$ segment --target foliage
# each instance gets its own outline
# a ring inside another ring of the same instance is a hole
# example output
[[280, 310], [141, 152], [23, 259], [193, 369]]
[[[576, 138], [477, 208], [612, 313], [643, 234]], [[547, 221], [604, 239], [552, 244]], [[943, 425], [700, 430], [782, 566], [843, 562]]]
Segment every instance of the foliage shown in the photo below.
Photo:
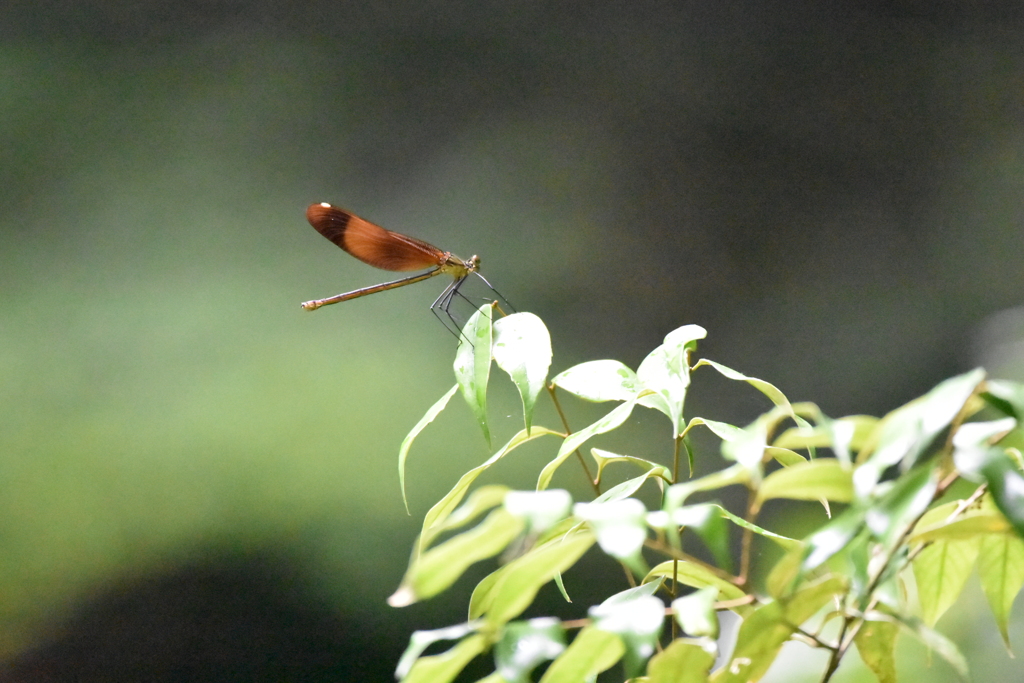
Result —
[[[396, 672], [401, 681], [450, 682], [475, 656], [493, 650], [496, 671], [484, 681], [526, 682], [546, 663], [541, 683], [590, 680], [621, 662], [624, 677], [637, 681], [741, 682], [761, 679], [786, 641], [795, 640], [830, 653], [822, 681], [829, 680], [852, 644], [881, 682], [896, 681], [893, 646], [900, 632], [918, 638], [967, 678], [967, 666], [957, 647], [932, 627], [958, 597], [969, 572], [976, 569], [1007, 648], [1010, 605], [1024, 583], [1024, 484], [1020, 451], [1024, 386], [987, 378], [981, 368], [952, 378], [880, 419], [864, 416], [829, 419], [812, 403], [792, 403], [774, 386], [693, 354], [706, 331], [693, 324], [676, 329], [634, 370], [614, 360], [579, 364], [546, 381], [552, 353], [547, 329], [533, 314], [516, 314], [493, 321], [486, 305], [467, 324], [455, 364], [458, 384], [431, 409], [402, 445], [401, 471], [413, 440], [460, 389], [488, 441], [486, 394], [492, 360], [511, 377], [523, 400], [524, 428], [468, 473], [427, 513], [405, 577], [389, 602], [396, 607], [429, 598], [449, 588], [473, 563], [504, 554], [505, 563], [480, 581], [471, 595], [466, 624], [416, 633]], [[634, 587], [612, 594], [570, 623], [551, 618], [518, 620], [544, 585], [554, 580], [565, 595], [561, 579], [593, 547], [623, 566]], [[748, 385], [768, 398], [774, 406], [745, 427], [683, 414], [692, 373], [702, 368]], [[669, 465], [592, 448], [589, 465], [579, 449], [593, 438], [619, 428], [638, 406], [660, 412], [671, 422], [673, 460]], [[547, 437], [560, 439], [549, 462], [539, 471], [536, 492], [518, 492], [496, 484], [472, 488], [479, 475], [524, 443]], [[763, 504], [776, 499], [820, 502], [829, 520], [804, 539], [789, 538], [764, 527]], [[690, 434], [702, 428], [720, 439], [725, 468], [694, 480], [680, 474], [683, 459], [692, 473], [695, 456]], [[573, 431], [565, 422], [558, 391], [586, 401], [618, 403], [595, 423]], [[574, 456], [593, 489], [593, 500], [573, 503], [567, 491], [548, 488], [556, 471]], [[729, 609], [742, 619], [730, 658], [718, 665], [718, 613]], [[562, 430], [533, 425], [533, 407], [545, 389], [563, 422]], [[752, 542], [759, 536], [782, 549], [773, 565], [752, 567]], [[747, 489], [746, 509], [733, 513], [710, 497], [729, 486]], [[703, 561], [686, 550], [687, 533], [699, 538], [715, 562]], [[656, 487], [661, 506], [651, 511], [634, 496], [643, 487]], [[602, 482], [610, 470], [633, 472], [607, 491]], [[424, 656], [427, 646], [442, 639], [458, 641], [446, 651]], [[949, 488], [964, 479], [968, 496], [950, 500]], [[763, 586], [753, 586], [753, 570], [766, 577]], [[729, 543], [732, 532], [741, 536], [737, 551]]]

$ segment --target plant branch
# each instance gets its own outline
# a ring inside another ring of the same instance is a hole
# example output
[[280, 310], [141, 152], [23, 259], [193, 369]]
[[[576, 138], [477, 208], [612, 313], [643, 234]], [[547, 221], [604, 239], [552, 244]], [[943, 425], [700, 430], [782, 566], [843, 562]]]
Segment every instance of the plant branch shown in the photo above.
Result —
[[[572, 434], [566, 417], [558, 401], [554, 384], [548, 384], [547, 389], [550, 396], [565, 430], [566, 438]], [[590, 472], [589, 468], [584, 458], [578, 448], [574, 452], [580, 464], [584, 471], [589, 483], [594, 490], [596, 497], [601, 494], [599, 482]]]

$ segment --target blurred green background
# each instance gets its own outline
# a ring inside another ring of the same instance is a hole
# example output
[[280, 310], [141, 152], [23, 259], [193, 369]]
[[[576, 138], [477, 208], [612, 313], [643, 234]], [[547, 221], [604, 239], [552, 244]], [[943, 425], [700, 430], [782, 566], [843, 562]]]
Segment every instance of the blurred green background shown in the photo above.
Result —
[[[461, 620], [462, 598], [396, 612], [382, 603], [400, 579], [419, 517], [455, 480], [489, 453], [457, 403], [416, 445], [409, 465], [412, 519], [401, 508], [395, 465], [398, 445], [422, 414], [450, 385], [454, 342], [426, 311], [438, 288], [423, 284], [307, 314], [298, 303], [386, 280], [321, 238], [303, 219], [307, 204], [326, 200], [465, 256], [480, 254], [485, 275], [518, 308], [540, 314], [553, 334], [556, 372], [584, 359], [617, 358], [633, 366], [673, 328], [693, 321], [710, 330], [702, 354], [779, 385], [793, 400], [816, 400], [828, 414], [883, 413], [979, 361], [1012, 377], [1020, 359], [1024, 197], [1024, 13], [1018, 4], [746, 2], [445, 3], [238, 2], [7, 3], [0, 12], [0, 653], [27, 680], [130, 680], [185, 664], [196, 648], [146, 650], [139, 632], [170, 643], [174, 629], [153, 615], [195, 603], [185, 620], [207, 612], [207, 596], [249, 595], [255, 605], [223, 607], [224, 620], [264, 624], [245, 610], [279, 604], [279, 618], [212, 658], [244, 680], [387, 680], [410, 631]], [[977, 680], [1006, 680], [1011, 666], [976, 592], [939, 626], [966, 646]], [[711, 389], [695, 396], [691, 411], [741, 423], [765, 408], [755, 395]], [[500, 392], [494, 418], [499, 439], [515, 430], [515, 401]], [[510, 464], [503, 474], [528, 487], [545, 453]], [[776, 680], [798, 680], [800, 656], [776, 666]], [[267, 641], [295, 650], [258, 668]], [[910, 647], [906, 667], [919, 667], [928, 656]], [[278, 624], [306, 623], [323, 640]], [[853, 662], [837, 680], [860, 680]], [[929, 680], [952, 676], [937, 662]]]

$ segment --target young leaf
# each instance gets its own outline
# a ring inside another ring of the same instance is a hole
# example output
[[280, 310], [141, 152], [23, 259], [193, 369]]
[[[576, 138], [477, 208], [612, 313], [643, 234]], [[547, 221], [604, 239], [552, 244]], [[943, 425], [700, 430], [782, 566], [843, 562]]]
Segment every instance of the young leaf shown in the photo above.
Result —
[[506, 625], [501, 638], [495, 646], [494, 651], [497, 672], [503, 682], [512, 683], [529, 683], [531, 672], [542, 662], [554, 659], [566, 649], [565, 630], [556, 618], [537, 618], [526, 621], [511, 622]]
[[894, 651], [899, 629], [895, 624], [888, 621], [865, 621], [856, 634], [854, 640], [860, 655], [865, 664], [878, 678], [879, 683], [897, 683]]
[[626, 676], [631, 678], [643, 672], [644, 664], [654, 652], [665, 617], [665, 607], [661, 600], [651, 595], [645, 595], [638, 589], [632, 589], [626, 598], [621, 594], [613, 596], [601, 604], [590, 609], [589, 614], [594, 621], [595, 628], [618, 635], [625, 646], [624, 665]]
[[648, 666], [649, 683], [707, 683], [710, 669], [715, 660], [715, 650], [714, 643], [695, 643], [677, 639], [662, 651], [652, 658]]
[[822, 498], [836, 502], [849, 502], [853, 497], [852, 471], [846, 468], [836, 459], [820, 458], [800, 463], [776, 471], [766, 477], [757, 491], [756, 503], [758, 507], [766, 501], [775, 498], [802, 500], [818, 500]]
[[933, 626], [959, 596], [973, 567], [979, 551], [979, 539], [975, 537], [967, 540], [939, 540], [924, 548], [912, 563], [923, 621], [929, 626]]
[[684, 597], [674, 600], [671, 605], [676, 619], [685, 633], [693, 637], [705, 636], [717, 640], [719, 633], [719, 622], [714, 605], [718, 595], [718, 589], [714, 587], [707, 587], [698, 590]]
[[568, 436], [563, 442], [555, 458], [543, 468], [538, 478], [537, 489], [542, 490], [548, 486], [556, 470], [573, 452], [589, 439], [596, 435], [605, 433], [618, 427], [628, 418], [636, 403], [634, 399], [620, 405], [592, 424]]
[[663, 344], [652, 351], [642, 362], [637, 371], [637, 375], [644, 388], [655, 392], [640, 399], [642, 405], [659, 410], [671, 420], [673, 427], [673, 438], [678, 437], [685, 425], [683, 414], [686, 393], [690, 383], [690, 369], [688, 363], [688, 356], [696, 347], [696, 342], [706, 336], [706, 330], [696, 325], [688, 325], [677, 329], [667, 335]]
[[566, 651], [553, 662], [541, 679], [540, 683], [578, 683], [582, 681], [593, 680], [598, 674], [614, 665], [625, 654], [625, 647], [618, 635], [599, 630], [592, 626], [586, 626], [578, 633]]
[[624, 401], [635, 398], [641, 392], [641, 385], [635, 372], [620, 362], [613, 360], [599, 360], [586, 362], [565, 370], [552, 379], [552, 384], [582, 399], [593, 402]]
[[1010, 650], [1008, 627], [1011, 608], [1024, 583], [1024, 540], [1018, 537], [1002, 534], [982, 537], [977, 565], [981, 584], [1007, 650]]
[[493, 353], [495, 362], [507, 373], [516, 385], [522, 400], [526, 431], [530, 431], [537, 396], [544, 388], [552, 357], [550, 335], [540, 318], [531, 313], [516, 313], [500, 319], [494, 323], [494, 334]]
[[456, 355], [454, 369], [458, 384], [469, 407], [482, 431], [489, 447], [491, 443], [491, 435], [488, 427], [486, 394], [490, 371], [492, 347], [492, 318], [493, 308], [491, 304], [485, 304], [472, 316], [463, 329]]
[[455, 536], [419, 555], [411, 564], [399, 588], [387, 601], [392, 607], [401, 607], [434, 596], [452, 585], [471, 564], [498, 554], [523, 530], [523, 522], [503, 508], [495, 509], [480, 525]]
[[410, 513], [407, 498], [405, 484], [405, 466], [409, 450], [413, 442], [426, 426], [431, 423], [446, 406], [451, 398], [459, 387], [455, 385], [430, 408], [404, 439], [400, 448], [398, 465], [399, 469], [399, 481], [402, 498], [407, 514]]

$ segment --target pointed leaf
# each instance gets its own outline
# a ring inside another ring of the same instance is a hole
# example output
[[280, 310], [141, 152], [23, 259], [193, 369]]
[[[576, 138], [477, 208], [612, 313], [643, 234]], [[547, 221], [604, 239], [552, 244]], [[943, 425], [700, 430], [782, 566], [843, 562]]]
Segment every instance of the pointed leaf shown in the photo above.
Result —
[[913, 570], [918, 589], [918, 595], [923, 621], [929, 626], [933, 626], [944, 613], [958, 598], [973, 567], [979, 551], [979, 538], [973, 538], [966, 540], [939, 540], [925, 547], [913, 562]]
[[673, 438], [678, 437], [685, 425], [683, 412], [687, 390], [690, 383], [690, 369], [688, 363], [688, 356], [696, 347], [696, 342], [706, 336], [706, 330], [696, 325], [687, 325], [671, 332], [664, 338], [664, 343], [655, 349], [646, 357], [637, 370], [637, 375], [644, 388], [655, 392], [640, 399], [642, 405], [659, 410], [671, 420], [673, 427]]
[[592, 626], [587, 626], [578, 633], [566, 651], [553, 662], [541, 679], [540, 683], [578, 683], [591, 679], [601, 672], [613, 666], [625, 653], [625, 647], [618, 635], [602, 631]]
[[613, 360], [597, 360], [579, 364], [559, 374], [552, 380], [553, 384], [585, 400], [594, 402], [617, 401], [625, 401], [635, 398], [640, 392], [642, 387], [635, 372], [620, 362]]
[[532, 602], [540, 588], [553, 579], [556, 573], [562, 573], [572, 566], [595, 543], [593, 534], [585, 530], [581, 530], [566, 538], [559, 538], [532, 549], [502, 568], [500, 577], [490, 589], [486, 618], [491, 625], [501, 625], [521, 614]]
[[493, 305], [485, 304], [472, 316], [463, 329], [456, 355], [454, 366], [455, 375], [463, 396], [482, 431], [488, 446], [492, 443], [488, 425], [486, 396], [492, 356], [492, 319]]
[[954, 643], [939, 632], [927, 626], [922, 620], [896, 613], [890, 615], [873, 611], [866, 613], [866, 619], [896, 620], [909, 633], [919, 639], [923, 644], [946, 660], [954, 669], [961, 679], [966, 681], [970, 680], [967, 661]]
[[401, 444], [398, 463], [400, 488], [403, 502], [407, 513], [409, 513], [405, 484], [405, 467], [408, 453], [414, 440], [428, 424], [430, 424], [447, 405], [449, 401], [459, 387], [455, 385], [431, 407], [405, 438]]
[[589, 426], [568, 436], [563, 442], [555, 458], [543, 468], [538, 478], [537, 489], [541, 490], [547, 488], [556, 470], [573, 452], [589, 439], [596, 435], [605, 433], [619, 427], [630, 415], [636, 403], [633, 399], [620, 405]]
[[405, 606], [433, 596], [448, 588], [475, 562], [494, 556], [503, 551], [508, 544], [517, 537], [524, 527], [523, 522], [502, 508], [494, 510], [480, 525], [453, 537], [421, 554], [410, 566], [398, 590], [387, 601], [393, 607]]
[[1000, 534], [987, 536], [982, 539], [977, 566], [983, 589], [1007, 650], [1010, 649], [1008, 626], [1012, 606], [1024, 583], [1024, 540], [1018, 537]]
[[878, 678], [879, 683], [898, 683], [894, 656], [895, 644], [899, 631], [898, 627], [894, 624], [886, 621], [865, 621], [855, 636], [854, 641], [861, 657], [865, 664]]
[[982, 473], [988, 482], [992, 496], [998, 508], [1006, 517], [1015, 529], [1018, 535], [1024, 537], [1024, 478], [1013, 459], [1006, 454], [989, 459], [982, 469]]
[[486, 639], [483, 635], [475, 634], [463, 640], [449, 650], [441, 654], [424, 657], [417, 660], [406, 677], [401, 678], [402, 683], [447, 683], [453, 680], [465, 667], [469, 662], [484, 651], [488, 644]]
[[706, 365], [712, 367], [725, 377], [732, 380], [746, 382], [769, 398], [777, 406], [786, 410], [784, 411], [795, 420], [797, 417], [789, 401], [777, 387], [763, 380], [745, 375], [741, 373], [716, 362], [706, 359], [702, 359], [694, 366], [693, 370]]
[[[710, 587], [717, 589], [721, 600], [726, 601], [738, 600], [747, 596], [742, 590], [725, 578], [717, 574], [706, 566], [695, 562], [680, 560], [674, 561], [670, 560], [661, 563], [654, 567], [643, 579], [644, 584], [654, 580], [661, 579], [675, 580], [680, 584], [700, 589]], [[744, 605], [730, 609], [740, 614], [749, 613], [749, 605]]]
[[479, 625], [471, 622], [434, 630], [424, 631], [416, 631], [411, 635], [409, 644], [400, 659], [396, 668], [395, 677], [401, 680], [405, 680], [414, 664], [422, 653], [433, 643], [443, 640], [459, 640], [475, 631]]
[[540, 318], [531, 313], [517, 313], [502, 318], [494, 323], [494, 334], [493, 353], [495, 362], [507, 373], [516, 385], [522, 400], [526, 431], [530, 431], [534, 409], [538, 395], [544, 388], [551, 362], [552, 354], [550, 335]]
[[484, 463], [465, 473], [451, 490], [427, 512], [424, 518], [420, 539], [418, 545], [422, 549], [436, 536], [437, 530], [452, 512], [457, 507], [476, 478], [506, 455], [519, 446], [542, 436], [549, 435], [560, 436], [556, 433], [543, 428], [535, 428], [529, 436], [524, 429], [516, 435]]
[[775, 471], [766, 477], [757, 491], [757, 501], [758, 507], [765, 501], [775, 498], [781, 498], [799, 500], [817, 500], [822, 498], [837, 502], [849, 502], [853, 495], [852, 472], [835, 459], [821, 458], [801, 463]]

